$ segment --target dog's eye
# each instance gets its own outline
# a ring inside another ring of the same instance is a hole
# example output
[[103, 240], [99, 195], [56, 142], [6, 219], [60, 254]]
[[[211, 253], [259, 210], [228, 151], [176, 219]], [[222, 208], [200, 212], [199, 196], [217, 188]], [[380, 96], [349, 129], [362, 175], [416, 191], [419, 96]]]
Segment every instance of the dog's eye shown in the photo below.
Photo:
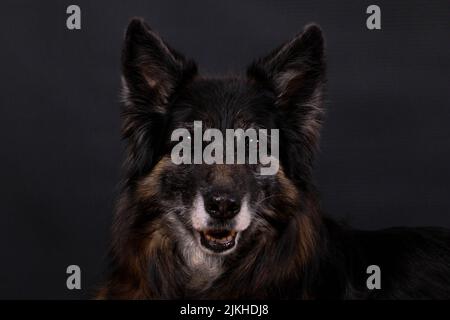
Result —
[[260, 140], [256, 138], [256, 139], [251, 138], [248, 140], [248, 144], [255, 144], [257, 147], [259, 144], [259, 142]]
[[245, 145], [246, 149], [250, 151], [251, 148], [255, 148], [257, 150], [253, 150], [254, 152], [258, 150], [259, 148], [259, 139], [256, 139], [250, 138], [245, 140]]

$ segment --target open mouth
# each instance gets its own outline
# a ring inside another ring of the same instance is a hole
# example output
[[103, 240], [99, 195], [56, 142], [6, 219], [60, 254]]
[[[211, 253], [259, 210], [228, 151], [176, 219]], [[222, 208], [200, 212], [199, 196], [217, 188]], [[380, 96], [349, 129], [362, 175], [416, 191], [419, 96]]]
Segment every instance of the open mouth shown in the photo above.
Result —
[[199, 231], [200, 235], [201, 243], [204, 247], [208, 249], [218, 253], [223, 252], [230, 249], [234, 247], [236, 243], [237, 232], [233, 230], [221, 229], [213, 229], [209, 230]]

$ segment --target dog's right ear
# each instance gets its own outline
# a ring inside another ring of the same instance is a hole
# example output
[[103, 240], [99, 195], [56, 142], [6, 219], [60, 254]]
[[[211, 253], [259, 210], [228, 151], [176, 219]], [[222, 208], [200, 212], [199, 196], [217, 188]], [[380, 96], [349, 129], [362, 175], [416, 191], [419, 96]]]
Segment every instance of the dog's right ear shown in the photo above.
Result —
[[195, 64], [191, 61], [187, 61], [183, 56], [172, 49], [154, 32], [150, 28], [142, 19], [134, 18], [130, 23], [127, 29], [125, 39], [122, 55], [122, 66], [124, 93], [126, 101], [133, 104], [145, 104], [154, 111], [165, 112], [164, 108], [170, 96], [189, 71], [191, 75], [196, 72]]
[[128, 154], [128, 165], [139, 175], [156, 161], [156, 155], [164, 126], [165, 120], [169, 105], [170, 98], [177, 88], [190, 79], [196, 74], [197, 70], [195, 63], [185, 58], [167, 45], [159, 36], [148, 27], [142, 19], [135, 18], [130, 23], [127, 29], [122, 54], [122, 93], [124, 102], [122, 134], [128, 142], [129, 149]]

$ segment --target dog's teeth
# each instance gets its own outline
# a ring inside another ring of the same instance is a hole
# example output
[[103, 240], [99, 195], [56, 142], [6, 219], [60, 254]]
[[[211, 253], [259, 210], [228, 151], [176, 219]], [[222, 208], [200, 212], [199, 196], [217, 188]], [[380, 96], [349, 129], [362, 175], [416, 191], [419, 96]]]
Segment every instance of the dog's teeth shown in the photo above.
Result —
[[203, 234], [206, 240], [209, 241], [216, 243], [223, 244], [227, 242], [231, 242], [235, 237], [237, 232], [235, 231], [230, 231], [227, 235], [220, 238], [217, 238], [205, 232]]

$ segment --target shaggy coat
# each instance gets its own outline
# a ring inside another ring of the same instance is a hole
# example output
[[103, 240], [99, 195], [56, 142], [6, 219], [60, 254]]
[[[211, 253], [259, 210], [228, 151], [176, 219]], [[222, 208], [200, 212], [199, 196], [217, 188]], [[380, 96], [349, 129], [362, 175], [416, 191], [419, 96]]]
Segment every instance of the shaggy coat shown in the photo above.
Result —
[[[123, 85], [123, 136], [127, 143], [127, 157], [125, 163], [125, 176], [112, 231], [111, 262], [106, 281], [97, 294], [100, 299], [232, 299], [237, 298], [260, 299], [369, 299], [450, 298], [450, 232], [439, 228], [394, 228], [375, 232], [357, 231], [330, 220], [322, 214], [312, 178], [312, 166], [323, 116], [323, 100], [325, 77], [324, 41], [319, 27], [310, 24], [300, 34], [249, 66], [245, 76], [232, 78], [205, 78], [198, 74], [196, 64], [171, 48], [141, 20], [133, 19], [126, 33], [122, 57]], [[276, 128], [280, 130], [280, 169], [275, 176], [258, 176], [251, 165], [175, 165], [169, 157], [173, 144], [170, 138], [174, 129], [188, 126], [199, 119], [208, 127], [223, 130], [230, 128]], [[241, 210], [234, 221], [213, 219], [216, 227], [237, 229], [231, 234], [238, 234], [234, 248], [226, 254], [209, 251], [202, 247], [202, 231], [196, 227], [195, 216], [201, 213], [212, 193], [220, 192], [239, 204]], [[367, 268], [375, 264], [381, 269], [381, 289], [367, 289]]]

